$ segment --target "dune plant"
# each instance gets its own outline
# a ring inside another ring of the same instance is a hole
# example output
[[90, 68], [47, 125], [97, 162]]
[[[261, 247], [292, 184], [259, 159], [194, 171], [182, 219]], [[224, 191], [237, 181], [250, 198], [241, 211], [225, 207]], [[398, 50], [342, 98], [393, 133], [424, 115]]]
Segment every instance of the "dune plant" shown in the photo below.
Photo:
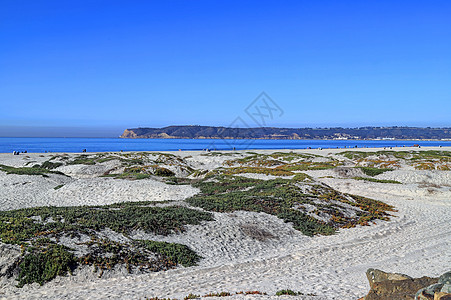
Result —
[[[314, 181], [306, 175], [302, 175], [289, 179], [258, 180], [239, 176], [221, 175], [216, 175], [206, 180], [200, 181], [192, 185], [201, 189], [200, 193], [185, 200], [192, 205], [197, 206], [209, 211], [224, 212], [231, 212], [239, 210], [268, 213], [293, 224], [294, 228], [309, 236], [317, 234], [331, 235], [340, 227], [350, 227], [360, 224], [367, 224], [369, 220], [380, 219], [386, 220], [389, 216], [387, 212], [394, 208], [376, 200], [341, 193], [323, 184]], [[350, 205], [356, 208], [355, 216], [351, 217], [343, 212], [343, 205]], [[307, 214], [302, 208], [304, 204], [316, 207], [316, 210]], [[324, 221], [313, 216], [321, 214], [330, 216], [330, 221]], [[364, 222], [358, 222], [365, 217]]]
[[398, 184], [402, 184], [401, 182], [394, 180], [388, 180], [372, 178], [362, 177], [353, 177], [354, 180], [360, 180], [373, 182], [380, 183], [387, 183]]
[[30, 284], [36, 282], [42, 285], [58, 276], [64, 276], [68, 273], [72, 273], [72, 270], [77, 266], [77, 260], [73, 253], [68, 251], [68, 248], [63, 246], [49, 243], [45, 243], [43, 247], [38, 248], [34, 247], [29, 247], [19, 265], [18, 282], [18, 287], [22, 287], [26, 284]]
[[381, 168], [363, 167], [359, 167], [365, 174], [372, 177], [383, 173], [389, 171], [393, 171], [393, 169], [391, 168]]
[[6, 172], [7, 174], [28, 175], [40, 175], [44, 177], [48, 177], [48, 174], [51, 174], [66, 175], [62, 173], [57, 171], [52, 171], [46, 168], [43, 168], [38, 165], [36, 165], [32, 167], [13, 167], [5, 165], [0, 164], [0, 171]]
[[[178, 265], [187, 266], [195, 265], [201, 257], [185, 245], [145, 240], [135, 240], [129, 237], [129, 242], [121, 243], [99, 237], [99, 232], [106, 229], [128, 236], [138, 229], [145, 232], [163, 235], [184, 231], [187, 224], [199, 224], [200, 222], [213, 220], [211, 213], [201, 211], [178, 206], [156, 207], [154, 202], [129, 202], [102, 206], [62, 207], [45, 207], [31, 208], [9, 211], [0, 211], [0, 242], [20, 245], [23, 250], [19, 265], [18, 287], [35, 281], [42, 284], [58, 276], [64, 276], [76, 266], [82, 264], [92, 265], [101, 270], [100, 276], [104, 270], [110, 269], [119, 264], [125, 264], [129, 270], [135, 267], [143, 268], [149, 271], [157, 271], [169, 269]], [[73, 256], [74, 250], [58, 244], [61, 237], [76, 239], [79, 235], [91, 236], [91, 241], [81, 243], [89, 249], [88, 254], [78, 257]]]

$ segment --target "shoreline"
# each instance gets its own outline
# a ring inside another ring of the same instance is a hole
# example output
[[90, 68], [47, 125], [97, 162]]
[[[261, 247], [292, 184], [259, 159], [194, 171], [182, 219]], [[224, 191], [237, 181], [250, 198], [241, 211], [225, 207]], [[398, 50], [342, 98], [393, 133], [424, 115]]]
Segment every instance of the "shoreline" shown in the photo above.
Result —
[[205, 140], [209, 139], [214, 140], [222, 140], [220, 139], [229, 140], [260, 140], [277, 141], [275, 140], [284, 141], [322, 141], [320, 140], [329, 141], [437, 141], [450, 142], [451, 139], [282, 139], [254, 138], [221, 138], [217, 137], [199, 138], [184, 138], [180, 137], [168, 138], [156, 138], [134, 137], [120, 137], [122, 136], [114, 137], [58, 137], [8, 137], [2, 136], [0, 139], [7, 138], [17, 139], [26, 138], [26, 139], [30, 138], [37, 139], [41, 138], [60, 139], [119, 139], [124, 140], [128, 139], [133, 140], [146, 140], [144, 139], [153, 140]]
[[[71, 154], [78, 155], [97, 154], [110, 153], [114, 154], [127, 153], [169, 153], [173, 154], [192, 153], [208, 153], [219, 152], [232, 153], [261, 152], [299, 152], [303, 151], [308, 153], [312, 151], [316, 152], [321, 150], [321, 153], [328, 152], [333, 153], [347, 151], [360, 151], [364, 152], [381, 151], [428, 151], [432, 150], [443, 151], [451, 151], [451, 146], [420, 146], [421, 147], [413, 146], [400, 146], [370, 147], [335, 148], [310, 148], [312, 149], [305, 148], [263, 149], [252, 149], [230, 150], [212, 150], [208, 152], [204, 150], [178, 150], [180, 151], [172, 150], [151, 150], [147, 151], [143, 150], [117, 151], [74, 152], [34, 152], [20, 153], [19, 156], [34, 154]], [[13, 155], [11, 152], [0, 152], [0, 155]]]

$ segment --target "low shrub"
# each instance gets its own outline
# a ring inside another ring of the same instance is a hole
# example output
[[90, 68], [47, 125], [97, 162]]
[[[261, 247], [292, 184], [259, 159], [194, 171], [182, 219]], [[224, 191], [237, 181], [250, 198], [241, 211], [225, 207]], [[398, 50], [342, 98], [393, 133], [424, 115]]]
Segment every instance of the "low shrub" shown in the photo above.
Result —
[[40, 168], [48, 169], [49, 170], [54, 169], [58, 167], [63, 165], [63, 163], [58, 162], [54, 163], [50, 161], [45, 161], [45, 162], [41, 164]]
[[402, 184], [401, 182], [393, 180], [386, 180], [373, 178], [361, 177], [354, 177], [352, 178], [356, 180], [371, 181], [369, 182], [384, 183], [401, 184]]
[[32, 167], [14, 167], [3, 165], [0, 164], [0, 171], [4, 171], [8, 174], [27, 175], [40, 175], [44, 177], [48, 177], [48, 174], [53, 174], [66, 175], [62, 173], [57, 171], [50, 171], [49, 169], [43, 168], [38, 165], [36, 165]]
[[285, 290], [280, 290], [276, 292], [276, 296], [287, 295], [295, 296], [300, 294], [298, 294], [298, 293], [288, 289], [283, 289]]
[[196, 264], [202, 258], [198, 255], [186, 245], [179, 244], [173, 243], [161, 242], [146, 240], [140, 240], [138, 242], [140, 246], [144, 247], [152, 252], [161, 254], [168, 258], [169, 260], [177, 265], [181, 265], [185, 267], [195, 266]]
[[[19, 286], [34, 282], [42, 284], [60, 275], [64, 275], [79, 264], [93, 265], [103, 273], [103, 270], [112, 268], [117, 264], [125, 264], [130, 271], [132, 267], [153, 271], [167, 270], [178, 265], [189, 266], [195, 265], [201, 258], [187, 246], [180, 244], [142, 240], [135, 240], [125, 243], [121, 243], [105, 239], [97, 238], [98, 232], [108, 228], [117, 232], [127, 235], [136, 230], [141, 230], [145, 232], [165, 235], [175, 232], [183, 232], [185, 224], [198, 224], [203, 221], [213, 220], [212, 213], [177, 206], [155, 207], [153, 202], [128, 202], [102, 206], [62, 207], [48, 207], [30, 208], [11, 211], [0, 211], [0, 242], [21, 245], [24, 250], [22, 259], [19, 265]], [[91, 236], [91, 241], [83, 243], [88, 247], [89, 253], [81, 257], [75, 257], [70, 249], [51, 241], [50, 238], [58, 241], [60, 236], [76, 237], [81, 234]]]
[[309, 201], [305, 195], [301, 193], [298, 187], [294, 186], [292, 181], [284, 179], [266, 180], [259, 180], [239, 177], [227, 176], [218, 176], [217, 181], [207, 182], [203, 181], [193, 185], [201, 189], [201, 193], [194, 196], [186, 200], [190, 204], [210, 211], [225, 212], [230, 212], [238, 210], [263, 212], [277, 216], [287, 222], [293, 222], [294, 228], [309, 236], [316, 234], [332, 234], [336, 230], [331, 226], [306, 215], [299, 210], [291, 209], [294, 205]]
[[372, 177], [383, 173], [389, 171], [393, 171], [393, 169], [391, 168], [382, 168], [364, 167], [359, 167], [365, 174]]
[[62, 185], [59, 185], [55, 187], [54, 186], [54, 190], [57, 190], [63, 187], [64, 185], [65, 184], [60, 184]]
[[69, 272], [70, 274], [77, 264], [77, 260], [73, 254], [67, 251], [68, 248], [61, 245], [50, 244], [39, 250], [33, 249], [23, 257], [19, 265], [19, 272], [17, 280], [19, 281], [17, 287], [22, 287], [26, 284], [30, 284], [36, 282], [42, 286], [44, 283], [52, 280], [57, 276], [64, 276]]

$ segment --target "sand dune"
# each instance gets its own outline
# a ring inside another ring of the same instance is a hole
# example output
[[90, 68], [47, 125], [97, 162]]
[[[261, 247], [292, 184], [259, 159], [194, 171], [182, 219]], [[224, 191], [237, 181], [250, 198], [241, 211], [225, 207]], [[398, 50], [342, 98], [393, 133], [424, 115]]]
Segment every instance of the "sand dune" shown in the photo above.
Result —
[[[343, 178], [329, 178], [331, 171], [307, 171], [309, 175], [340, 191], [377, 199], [394, 206], [398, 210], [390, 221], [377, 221], [370, 226], [342, 229], [335, 235], [307, 237], [275, 216], [253, 212], [215, 213], [215, 220], [201, 225], [188, 225], [186, 233], [166, 236], [150, 235], [136, 230], [134, 238], [145, 238], [186, 244], [204, 257], [198, 266], [142, 275], [129, 275], [120, 270], [103, 278], [99, 278], [88, 268], [77, 270], [75, 276], [59, 277], [41, 287], [35, 284], [19, 289], [4, 284], [0, 293], [0, 299], [96, 299], [100, 298], [121, 299], [137, 299], [147, 297], [161, 297], [182, 298], [190, 293], [203, 295], [212, 292], [226, 291], [231, 292], [254, 290], [266, 292], [269, 296], [252, 296], [259, 298], [290, 299], [294, 297], [274, 297], [275, 292], [286, 288], [317, 296], [297, 296], [298, 299], [356, 299], [366, 294], [368, 287], [365, 272], [368, 268], [378, 268], [386, 271], [403, 273], [416, 277], [425, 275], [436, 276], [450, 270], [451, 260], [451, 171], [427, 171], [402, 168], [398, 170], [377, 175], [375, 178], [397, 180], [404, 184], [376, 183]], [[106, 204], [122, 201], [165, 200], [183, 200], [199, 191], [187, 185], [171, 186], [155, 180], [123, 181], [110, 178], [70, 178], [55, 174], [49, 177], [10, 175], [0, 172], [0, 203], [2, 210], [45, 205], [71, 205]], [[214, 167], [220, 166], [225, 159], [203, 157], [193, 152], [189, 154], [192, 165]], [[2, 154], [0, 158], [3, 164], [21, 166], [18, 162]], [[304, 152], [335, 155], [336, 151], [305, 150]], [[236, 295], [228, 299], [247, 298], [251, 296]], [[58, 184], [65, 184], [61, 189], [53, 190]]]

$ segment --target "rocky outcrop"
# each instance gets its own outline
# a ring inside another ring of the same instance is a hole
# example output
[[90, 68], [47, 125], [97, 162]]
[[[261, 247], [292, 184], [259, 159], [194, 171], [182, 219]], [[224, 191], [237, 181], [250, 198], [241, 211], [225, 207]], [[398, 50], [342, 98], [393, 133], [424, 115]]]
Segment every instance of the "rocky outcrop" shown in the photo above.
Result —
[[421, 289], [417, 292], [414, 299], [417, 300], [451, 300], [451, 272], [447, 272], [440, 276], [437, 282]]
[[137, 136], [136, 132], [135, 132], [131, 129], [126, 129], [120, 137], [123, 138], [137, 138]]
[[404, 274], [394, 273], [388, 273], [375, 269], [369, 269], [366, 273], [370, 286], [370, 291], [362, 300], [391, 300], [395, 299], [400, 300], [410, 300], [414, 299], [415, 294], [418, 290], [437, 282], [438, 278], [423, 277], [419, 278], [413, 278]]

